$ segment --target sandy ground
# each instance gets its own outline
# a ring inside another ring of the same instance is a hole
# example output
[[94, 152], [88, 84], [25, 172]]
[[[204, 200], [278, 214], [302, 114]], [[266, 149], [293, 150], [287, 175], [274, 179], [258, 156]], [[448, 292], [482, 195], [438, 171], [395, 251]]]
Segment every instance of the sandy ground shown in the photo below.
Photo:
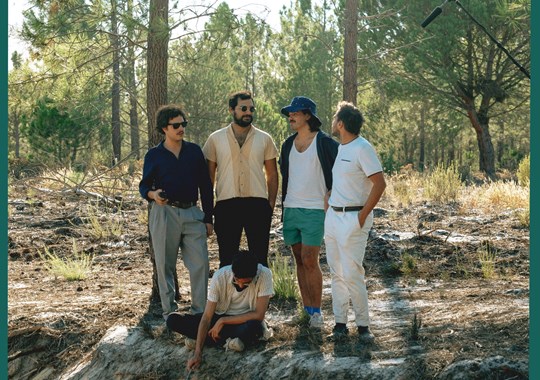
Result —
[[[353, 332], [346, 342], [333, 342], [329, 337], [333, 324], [331, 308], [330, 276], [323, 246], [320, 261], [324, 276], [323, 305], [325, 326], [320, 333], [314, 333], [305, 326], [286, 323], [296, 314], [297, 302], [272, 299], [267, 318], [275, 333], [273, 338], [253, 350], [265, 350], [305, 352], [316, 351], [330, 357], [357, 357], [361, 360], [384, 362], [414, 359], [416, 373], [409, 373], [405, 378], [434, 378], [449, 364], [465, 359], [484, 358], [499, 355], [509, 359], [529, 360], [529, 231], [521, 226], [512, 211], [485, 214], [475, 210], [464, 211], [457, 206], [417, 205], [401, 209], [385, 200], [379, 205], [365, 260], [373, 331], [376, 338], [372, 346], [358, 345]], [[109, 327], [117, 325], [140, 326], [160, 325], [160, 306], [150, 302], [152, 267], [147, 249], [148, 243], [145, 222], [146, 204], [135, 196], [122, 202], [121, 206], [97, 205], [84, 196], [36, 191], [26, 197], [9, 198], [9, 264], [8, 268], [9, 374], [11, 379], [44, 378], [55, 378], [86, 354], [90, 354]], [[84, 281], [68, 281], [54, 276], [46, 270], [39, 254], [45, 246], [60, 256], [70, 254], [74, 241], [78, 251], [93, 255], [92, 271]], [[276, 210], [271, 237], [270, 259], [277, 254], [290, 257], [289, 249], [283, 245], [280, 232], [279, 210]], [[90, 222], [95, 217], [104, 226], [120, 226], [123, 232], [115, 238], [93, 237]], [[189, 285], [185, 268], [179, 258], [178, 267], [182, 308], [187, 309], [189, 302]], [[212, 271], [218, 268], [217, 249], [215, 236], [208, 241]], [[486, 252], [493, 254], [493, 270], [485, 262]], [[26, 194], [25, 187], [21, 187], [12, 194]]]

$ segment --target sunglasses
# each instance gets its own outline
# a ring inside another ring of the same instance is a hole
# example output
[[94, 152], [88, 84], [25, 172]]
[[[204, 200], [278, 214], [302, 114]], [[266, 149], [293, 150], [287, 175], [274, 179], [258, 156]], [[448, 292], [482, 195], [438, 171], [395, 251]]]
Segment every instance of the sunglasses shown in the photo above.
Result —
[[255, 112], [256, 108], [253, 106], [249, 107], [244, 105], [244, 106], [239, 107], [242, 112], [246, 112], [248, 109], [248, 107], [251, 113]]
[[186, 128], [188, 124], [188, 121], [182, 121], [184, 122], [174, 123], [169, 123], [168, 125], [174, 126], [173, 127], [175, 130], [179, 128], [181, 125], [184, 128]]
[[232, 283], [239, 286], [243, 286], [244, 288], [249, 286], [252, 282], [252, 280], [247, 281], [243, 282], [238, 282], [238, 279], [235, 277], [233, 277], [233, 279]]

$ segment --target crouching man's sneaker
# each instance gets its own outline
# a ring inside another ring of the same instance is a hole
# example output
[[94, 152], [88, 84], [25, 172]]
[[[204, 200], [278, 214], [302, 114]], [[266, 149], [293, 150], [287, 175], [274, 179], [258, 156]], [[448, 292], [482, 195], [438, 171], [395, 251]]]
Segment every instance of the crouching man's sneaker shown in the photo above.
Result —
[[184, 343], [186, 348], [189, 350], [194, 350], [196, 346], [196, 340], [189, 338], [185, 338], [185, 339]]
[[374, 340], [374, 336], [370, 330], [368, 326], [358, 326], [358, 335], [360, 339], [368, 341], [372, 341]]
[[226, 342], [223, 347], [227, 350], [226, 351], [230, 350], [238, 352], [242, 352], [243, 351], [245, 347], [243, 342], [238, 338], [227, 338]]
[[310, 318], [310, 327], [313, 328], [317, 328], [319, 329], [323, 327], [324, 325], [324, 321], [323, 316], [319, 313], [314, 313]]
[[264, 341], [268, 341], [273, 335], [273, 329], [269, 327], [266, 321], [262, 321], [262, 336], [260, 339]]

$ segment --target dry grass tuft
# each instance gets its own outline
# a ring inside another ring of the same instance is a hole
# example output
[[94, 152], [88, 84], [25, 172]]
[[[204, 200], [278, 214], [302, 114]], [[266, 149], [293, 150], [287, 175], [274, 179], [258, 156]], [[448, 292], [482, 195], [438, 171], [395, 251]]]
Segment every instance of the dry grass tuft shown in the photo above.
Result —
[[55, 278], [60, 277], [69, 281], [84, 280], [91, 271], [92, 261], [92, 257], [78, 252], [77, 246], [74, 238], [72, 248], [71, 257], [61, 258], [53, 252], [51, 252], [46, 246], [44, 249], [44, 253], [38, 252], [40, 257], [44, 262], [45, 268], [55, 276]]
[[467, 209], [479, 209], [486, 212], [522, 209], [529, 209], [529, 198], [530, 188], [519, 186], [513, 182], [492, 182], [481, 186], [474, 186], [468, 187], [466, 191], [461, 198], [462, 206]]
[[424, 195], [426, 198], [436, 202], [443, 202], [456, 201], [459, 197], [462, 185], [459, 173], [457, 167], [453, 164], [447, 167], [441, 166], [437, 166], [432, 173], [429, 174], [424, 184]]
[[495, 277], [496, 248], [491, 244], [493, 243], [489, 242], [484, 242], [478, 250], [478, 258], [481, 266], [482, 274], [485, 279], [491, 279]]
[[388, 186], [386, 190], [387, 196], [396, 201], [399, 205], [408, 206], [421, 199], [421, 188], [423, 188], [423, 179], [418, 171], [408, 170], [390, 177], [388, 181]]
[[518, 183], [522, 186], [527, 186], [527, 188], [530, 184], [530, 155], [527, 155], [520, 163], [516, 174], [518, 179]]
[[[90, 204], [86, 209], [87, 215], [87, 229], [91, 236], [97, 239], [101, 239], [120, 238], [123, 232], [123, 221], [122, 217], [115, 217], [111, 215], [101, 215], [97, 201], [95, 205]], [[121, 214], [121, 205], [118, 209], [118, 214]]]

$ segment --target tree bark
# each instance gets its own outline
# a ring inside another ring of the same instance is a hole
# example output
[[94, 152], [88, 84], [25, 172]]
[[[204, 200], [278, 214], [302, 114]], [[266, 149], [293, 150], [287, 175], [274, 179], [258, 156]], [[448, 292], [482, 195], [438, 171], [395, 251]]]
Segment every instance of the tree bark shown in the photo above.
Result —
[[148, 126], [148, 140], [149, 148], [158, 144], [161, 140], [162, 136], [156, 129], [155, 114], [159, 106], [167, 104], [168, 100], [167, 91], [168, 53], [169, 32], [168, 23], [168, 0], [151, 0], [150, 5], [149, 26], [147, 56], [147, 104]]
[[425, 170], [425, 139], [426, 141], [425, 134], [425, 116], [426, 110], [425, 112], [425, 107], [421, 107], [420, 114], [421, 120], [420, 118], [419, 145], [419, 161], [418, 168], [421, 173]]
[[112, 106], [112, 117], [111, 115], [112, 129], [113, 165], [119, 162], [121, 158], [121, 139], [120, 106], [120, 63], [119, 50], [120, 46], [118, 32], [117, 7], [117, 0], [111, 0], [111, 45], [113, 57], [113, 81], [111, 90]]
[[357, 68], [358, 62], [357, 58], [358, 50], [357, 46], [358, 34], [358, 0], [346, 0], [344, 17], [345, 21], [344, 36], [344, 71], [343, 94], [343, 100], [348, 101], [356, 105], [357, 101], [358, 84], [357, 83]]
[[[137, 87], [135, 75], [135, 52], [134, 45], [132, 41], [134, 35], [132, 26], [128, 26], [127, 34], [130, 40], [128, 48], [127, 69], [127, 78], [130, 101], [130, 109], [129, 113], [130, 121], [130, 135], [131, 153], [137, 160], [140, 159], [140, 140], [138, 116]], [[133, 0], [128, 0], [127, 4], [127, 8], [128, 17], [133, 18]]]
[[472, 100], [470, 100], [467, 109], [467, 114], [476, 133], [478, 147], [479, 149], [479, 168], [491, 179], [496, 179], [495, 162], [495, 153], [489, 129], [489, 118], [484, 113], [476, 111]]
[[16, 158], [20, 158], [20, 119], [18, 110], [13, 113], [13, 136], [15, 148], [15, 156]]
[[[147, 107], [148, 129], [148, 148], [155, 146], [161, 141], [162, 136], [156, 129], [156, 122], [155, 115], [159, 106], [167, 104], [168, 100], [167, 87], [169, 30], [168, 23], [168, 0], [150, 0], [149, 23], [147, 58]], [[153, 267], [151, 301], [159, 301], [159, 289], [157, 283], [157, 273], [151, 235], [149, 231], [149, 250]], [[179, 299], [179, 289], [176, 270], [175, 272], [175, 278], [176, 298]], [[151, 203], [148, 208], [148, 215], [150, 215]]]

